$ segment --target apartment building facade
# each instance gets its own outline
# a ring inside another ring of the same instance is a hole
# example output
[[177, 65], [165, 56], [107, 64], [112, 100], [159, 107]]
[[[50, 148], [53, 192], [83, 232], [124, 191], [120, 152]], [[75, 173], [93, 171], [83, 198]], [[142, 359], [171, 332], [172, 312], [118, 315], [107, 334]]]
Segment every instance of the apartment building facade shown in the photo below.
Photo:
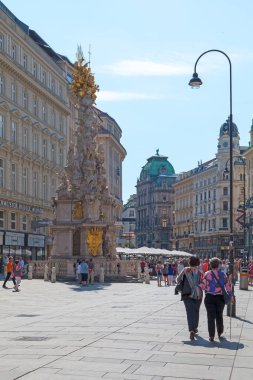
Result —
[[172, 249], [172, 244], [173, 209], [174, 205], [174, 190], [172, 186], [176, 179], [175, 171], [172, 165], [168, 160], [168, 157], [160, 155], [158, 149], [156, 154], [148, 159], [146, 165], [143, 166], [136, 186], [137, 192], [136, 219], [136, 243], [138, 247], [145, 246], [164, 249]]
[[[197, 167], [185, 173], [179, 174], [178, 180], [174, 186], [175, 192], [175, 201], [173, 237], [173, 242], [175, 247], [206, 257], [216, 256], [227, 257], [229, 251], [230, 215], [230, 161], [229, 157], [230, 153], [229, 142], [229, 122], [228, 120], [221, 126], [219, 136], [217, 153], [215, 158], [204, 163], [200, 162]], [[233, 123], [233, 224], [235, 248], [235, 252], [239, 255], [244, 248], [244, 236], [243, 225], [238, 220], [244, 199], [244, 188], [246, 179], [244, 173], [244, 161], [242, 158], [242, 154], [246, 147], [239, 147], [239, 134], [237, 126]]]
[[36, 229], [36, 221], [41, 220], [45, 222], [52, 219], [52, 213], [51, 200], [58, 185], [58, 178], [65, 164], [68, 141], [69, 120], [68, 85], [65, 73], [57, 62], [62, 61], [61, 57], [48, 46], [35, 31], [31, 30], [12, 13], [0, 1], [0, 150], [0, 256], [11, 254], [21, 254], [31, 259], [38, 259], [46, 256], [47, 236], [46, 228]]

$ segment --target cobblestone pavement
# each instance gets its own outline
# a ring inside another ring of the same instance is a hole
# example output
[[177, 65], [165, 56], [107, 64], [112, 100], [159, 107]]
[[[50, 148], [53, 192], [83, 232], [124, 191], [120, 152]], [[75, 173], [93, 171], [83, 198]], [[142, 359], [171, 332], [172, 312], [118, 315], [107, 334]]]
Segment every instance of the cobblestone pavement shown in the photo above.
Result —
[[199, 337], [193, 342], [189, 340], [189, 334], [187, 330], [184, 306], [179, 297], [174, 295], [174, 287], [157, 287], [154, 281], [150, 285], [129, 283], [97, 284], [83, 288], [71, 283], [52, 283], [41, 280], [24, 280], [21, 285], [21, 292], [17, 293], [0, 288], [0, 380], [24, 379], [29, 380], [93, 380], [97, 379], [160, 380], [182, 379], [253, 380], [253, 291], [240, 291], [236, 287], [237, 299], [237, 318], [232, 318], [232, 337], [229, 341], [229, 318], [225, 316], [225, 340], [212, 343], [208, 341], [206, 314], [202, 303], [199, 331]]

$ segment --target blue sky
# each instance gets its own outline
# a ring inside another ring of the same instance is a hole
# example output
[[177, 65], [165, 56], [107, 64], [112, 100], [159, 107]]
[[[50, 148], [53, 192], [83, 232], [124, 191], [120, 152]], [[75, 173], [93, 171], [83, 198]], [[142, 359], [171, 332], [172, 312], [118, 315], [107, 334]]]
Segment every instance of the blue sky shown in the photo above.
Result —
[[101, 90], [98, 95], [97, 107], [111, 115], [123, 130], [122, 143], [127, 151], [127, 156], [123, 165], [123, 197], [124, 203], [133, 192], [142, 166], [146, 164], [146, 159], [155, 154], [158, 147], [160, 154], [168, 156], [177, 173], [189, 170], [197, 165], [197, 162], [211, 159], [216, 153], [219, 128], [229, 115], [229, 65], [227, 60], [222, 54], [210, 53], [204, 56], [199, 62], [197, 71], [204, 84], [199, 90], [193, 90], [187, 85], [193, 74], [194, 63], [201, 53], [210, 49], [223, 50], [232, 60], [233, 96], [233, 118], [240, 131], [241, 145], [248, 145], [250, 128], [253, 116], [253, 55], [252, 24], [253, 4], [252, 0], [80, 0], [62, 0], [37, 2], [33, 0], [7, 0], [3, 2], [16, 16], [34, 30], [56, 51], [69, 57], [74, 62], [77, 44], [81, 44], [84, 54], [88, 58], [89, 44], [92, 52], [91, 64], [95, 79]]

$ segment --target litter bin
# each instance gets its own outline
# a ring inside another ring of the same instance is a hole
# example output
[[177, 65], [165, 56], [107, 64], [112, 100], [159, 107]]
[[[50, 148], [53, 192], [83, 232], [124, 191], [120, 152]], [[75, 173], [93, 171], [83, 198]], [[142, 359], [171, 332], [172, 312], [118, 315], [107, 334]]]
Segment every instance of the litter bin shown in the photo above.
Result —
[[240, 290], [248, 290], [248, 276], [249, 278], [248, 269], [246, 268], [241, 268], [240, 277]]

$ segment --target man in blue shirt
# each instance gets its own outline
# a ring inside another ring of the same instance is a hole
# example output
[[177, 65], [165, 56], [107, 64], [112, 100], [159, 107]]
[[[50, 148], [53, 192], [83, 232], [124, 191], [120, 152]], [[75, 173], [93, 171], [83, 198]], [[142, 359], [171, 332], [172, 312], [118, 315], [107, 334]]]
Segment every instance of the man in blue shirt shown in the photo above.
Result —
[[84, 259], [83, 259], [80, 265], [80, 269], [81, 281], [82, 286], [88, 286], [88, 272], [89, 268], [87, 263], [86, 263]]

